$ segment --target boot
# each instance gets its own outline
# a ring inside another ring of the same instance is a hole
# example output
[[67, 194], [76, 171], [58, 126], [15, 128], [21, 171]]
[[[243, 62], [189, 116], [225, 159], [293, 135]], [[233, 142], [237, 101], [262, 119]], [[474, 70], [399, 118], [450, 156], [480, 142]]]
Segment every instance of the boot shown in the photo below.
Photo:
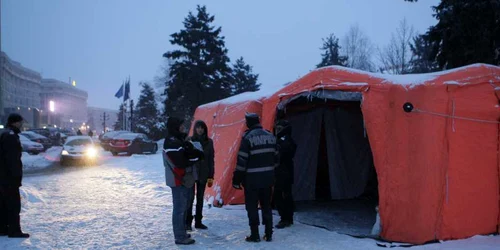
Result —
[[8, 237], [11, 238], [29, 238], [30, 236], [29, 234], [25, 233], [24, 233], [21, 231], [14, 233], [9, 233]]
[[282, 229], [286, 227], [289, 227], [293, 224], [287, 220], [281, 220], [275, 227], [278, 229]]
[[266, 242], [271, 242], [272, 240], [272, 233], [273, 235], [272, 224], [270, 223], [265, 225], [265, 234], [263, 238]]
[[6, 236], [8, 235], [8, 231], [7, 227], [0, 227], [0, 236]]
[[190, 245], [195, 243], [195, 240], [190, 238], [187, 238], [183, 240], [177, 240], [176, 239], [175, 244], [180, 245]]
[[261, 241], [260, 238], [258, 225], [254, 226], [251, 226], [251, 235], [246, 237], [245, 241], [246, 240], [248, 242], [259, 242]]
[[201, 222], [203, 217], [201, 216], [196, 216], [195, 224], [195, 228], [199, 229], [203, 229], [204, 230], [209, 228]]

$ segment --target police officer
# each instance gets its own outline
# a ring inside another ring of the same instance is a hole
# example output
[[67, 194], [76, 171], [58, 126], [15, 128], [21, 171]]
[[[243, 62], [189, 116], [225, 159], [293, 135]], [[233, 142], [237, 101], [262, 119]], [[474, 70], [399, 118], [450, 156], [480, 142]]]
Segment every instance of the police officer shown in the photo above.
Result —
[[272, 215], [271, 204], [272, 188], [274, 181], [274, 171], [277, 160], [276, 139], [273, 134], [263, 129], [260, 124], [259, 115], [252, 113], [247, 113], [245, 117], [248, 129], [243, 136], [238, 154], [237, 165], [233, 177], [233, 187], [237, 189], [244, 187], [245, 201], [245, 205], [247, 212], [251, 231], [251, 235], [246, 237], [246, 241], [253, 242], [260, 242], [259, 227], [259, 219], [258, 208], [259, 202], [262, 212], [263, 223], [265, 226], [265, 231], [264, 240], [268, 241], [272, 241]]
[[29, 238], [29, 234], [21, 232], [20, 221], [21, 201], [19, 188], [22, 184], [23, 168], [21, 159], [22, 153], [22, 147], [20, 142], [19, 135], [23, 122], [23, 118], [18, 114], [11, 114], [8, 118], [7, 126], [8, 130], [0, 135], [0, 214], [0, 235], [7, 235], [11, 238]]
[[293, 209], [294, 207], [292, 193], [292, 186], [294, 178], [294, 164], [293, 160], [296, 150], [296, 145], [291, 136], [292, 130], [290, 123], [286, 120], [281, 120], [276, 123], [275, 129], [275, 133], [277, 137], [277, 143], [279, 154], [279, 164], [275, 171], [276, 181], [274, 191], [274, 200], [280, 216], [281, 220], [276, 226], [277, 229], [281, 229], [293, 225]]

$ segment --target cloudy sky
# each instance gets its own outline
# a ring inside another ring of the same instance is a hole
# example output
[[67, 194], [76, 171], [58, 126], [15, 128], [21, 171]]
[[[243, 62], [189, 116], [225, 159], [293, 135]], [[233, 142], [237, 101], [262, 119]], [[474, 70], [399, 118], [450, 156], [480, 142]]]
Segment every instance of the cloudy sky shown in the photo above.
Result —
[[209, 12], [215, 16], [215, 24], [222, 27], [222, 33], [226, 38], [226, 44], [232, 62], [242, 55], [259, 75], [261, 84], [283, 83], [294, 80], [311, 70], [320, 60], [321, 39], [332, 32], [341, 38], [352, 24], [357, 24], [369, 36], [374, 44], [380, 46], [387, 44], [399, 21], [405, 18], [420, 34], [437, 21], [432, 17], [431, 7], [438, 4], [439, 0], [421, 0], [416, 3], [408, 3], [401, 0], [278, 0], [268, 1], [260, 0], [244, 1], [222, 0], [14, 0], [2, 0], [1, 16], [2, 48], [11, 58], [32, 69], [41, 72], [43, 77], [69, 81], [69, 76], [76, 80], [78, 87], [89, 92], [88, 105], [116, 109], [121, 102], [113, 96], [125, 78], [130, 75], [132, 83], [132, 97], [137, 98], [139, 94], [138, 81], [153, 82], [156, 76], [160, 75], [164, 60], [161, 55], [172, 48], [169, 42], [169, 35], [181, 29], [183, 20], [189, 11], [194, 11], [197, 4], [206, 5]]

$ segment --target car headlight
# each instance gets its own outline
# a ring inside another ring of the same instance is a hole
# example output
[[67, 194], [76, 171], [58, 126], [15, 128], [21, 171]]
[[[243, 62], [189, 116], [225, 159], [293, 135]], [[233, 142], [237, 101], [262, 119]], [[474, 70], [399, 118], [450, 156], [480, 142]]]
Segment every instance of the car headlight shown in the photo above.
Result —
[[95, 158], [97, 155], [97, 150], [93, 147], [91, 147], [87, 149], [86, 154], [87, 156], [91, 158]]
[[62, 155], [68, 155], [69, 154], [68, 151], [64, 150], [62, 151]]

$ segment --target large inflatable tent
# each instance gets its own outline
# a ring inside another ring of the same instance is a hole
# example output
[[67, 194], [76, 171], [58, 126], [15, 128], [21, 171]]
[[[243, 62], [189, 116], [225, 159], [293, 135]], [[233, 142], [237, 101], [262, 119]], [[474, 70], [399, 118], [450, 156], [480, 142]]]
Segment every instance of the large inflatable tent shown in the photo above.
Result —
[[499, 170], [500, 67], [480, 64], [436, 73], [413, 75], [387, 75], [364, 72], [336, 66], [320, 68], [285, 86], [270, 86], [256, 93], [247, 93], [198, 107], [195, 113], [195, 120], [204, 120], [207, 124], [216, 149], [215, 161], [216, 169], [214, 189], [207, 189], [207, 199], [216, 205], [244, 203], [244, 193], [232, 188], [231, 179], [236, 163], [238, 149], [245, 127], [244, 116], [246, 112], [254, 112], [260, 115], [265, 128], [272, 131], [275, 120], [282, 117], [290, 120], [298, 147], [295, 159], [295, 182], [293, 191], [295, 200], [336, 199], [351, 199], [364, 193], [369, 187], [374, 185], [379, 198], [379, 209], [382, 228], [381, 237], [387, 240], [414, 243], [418, 244], [434, 240], [457, 239], [479, 234], [497, 233], [500, 225], [499, 208], [500, 179]]

